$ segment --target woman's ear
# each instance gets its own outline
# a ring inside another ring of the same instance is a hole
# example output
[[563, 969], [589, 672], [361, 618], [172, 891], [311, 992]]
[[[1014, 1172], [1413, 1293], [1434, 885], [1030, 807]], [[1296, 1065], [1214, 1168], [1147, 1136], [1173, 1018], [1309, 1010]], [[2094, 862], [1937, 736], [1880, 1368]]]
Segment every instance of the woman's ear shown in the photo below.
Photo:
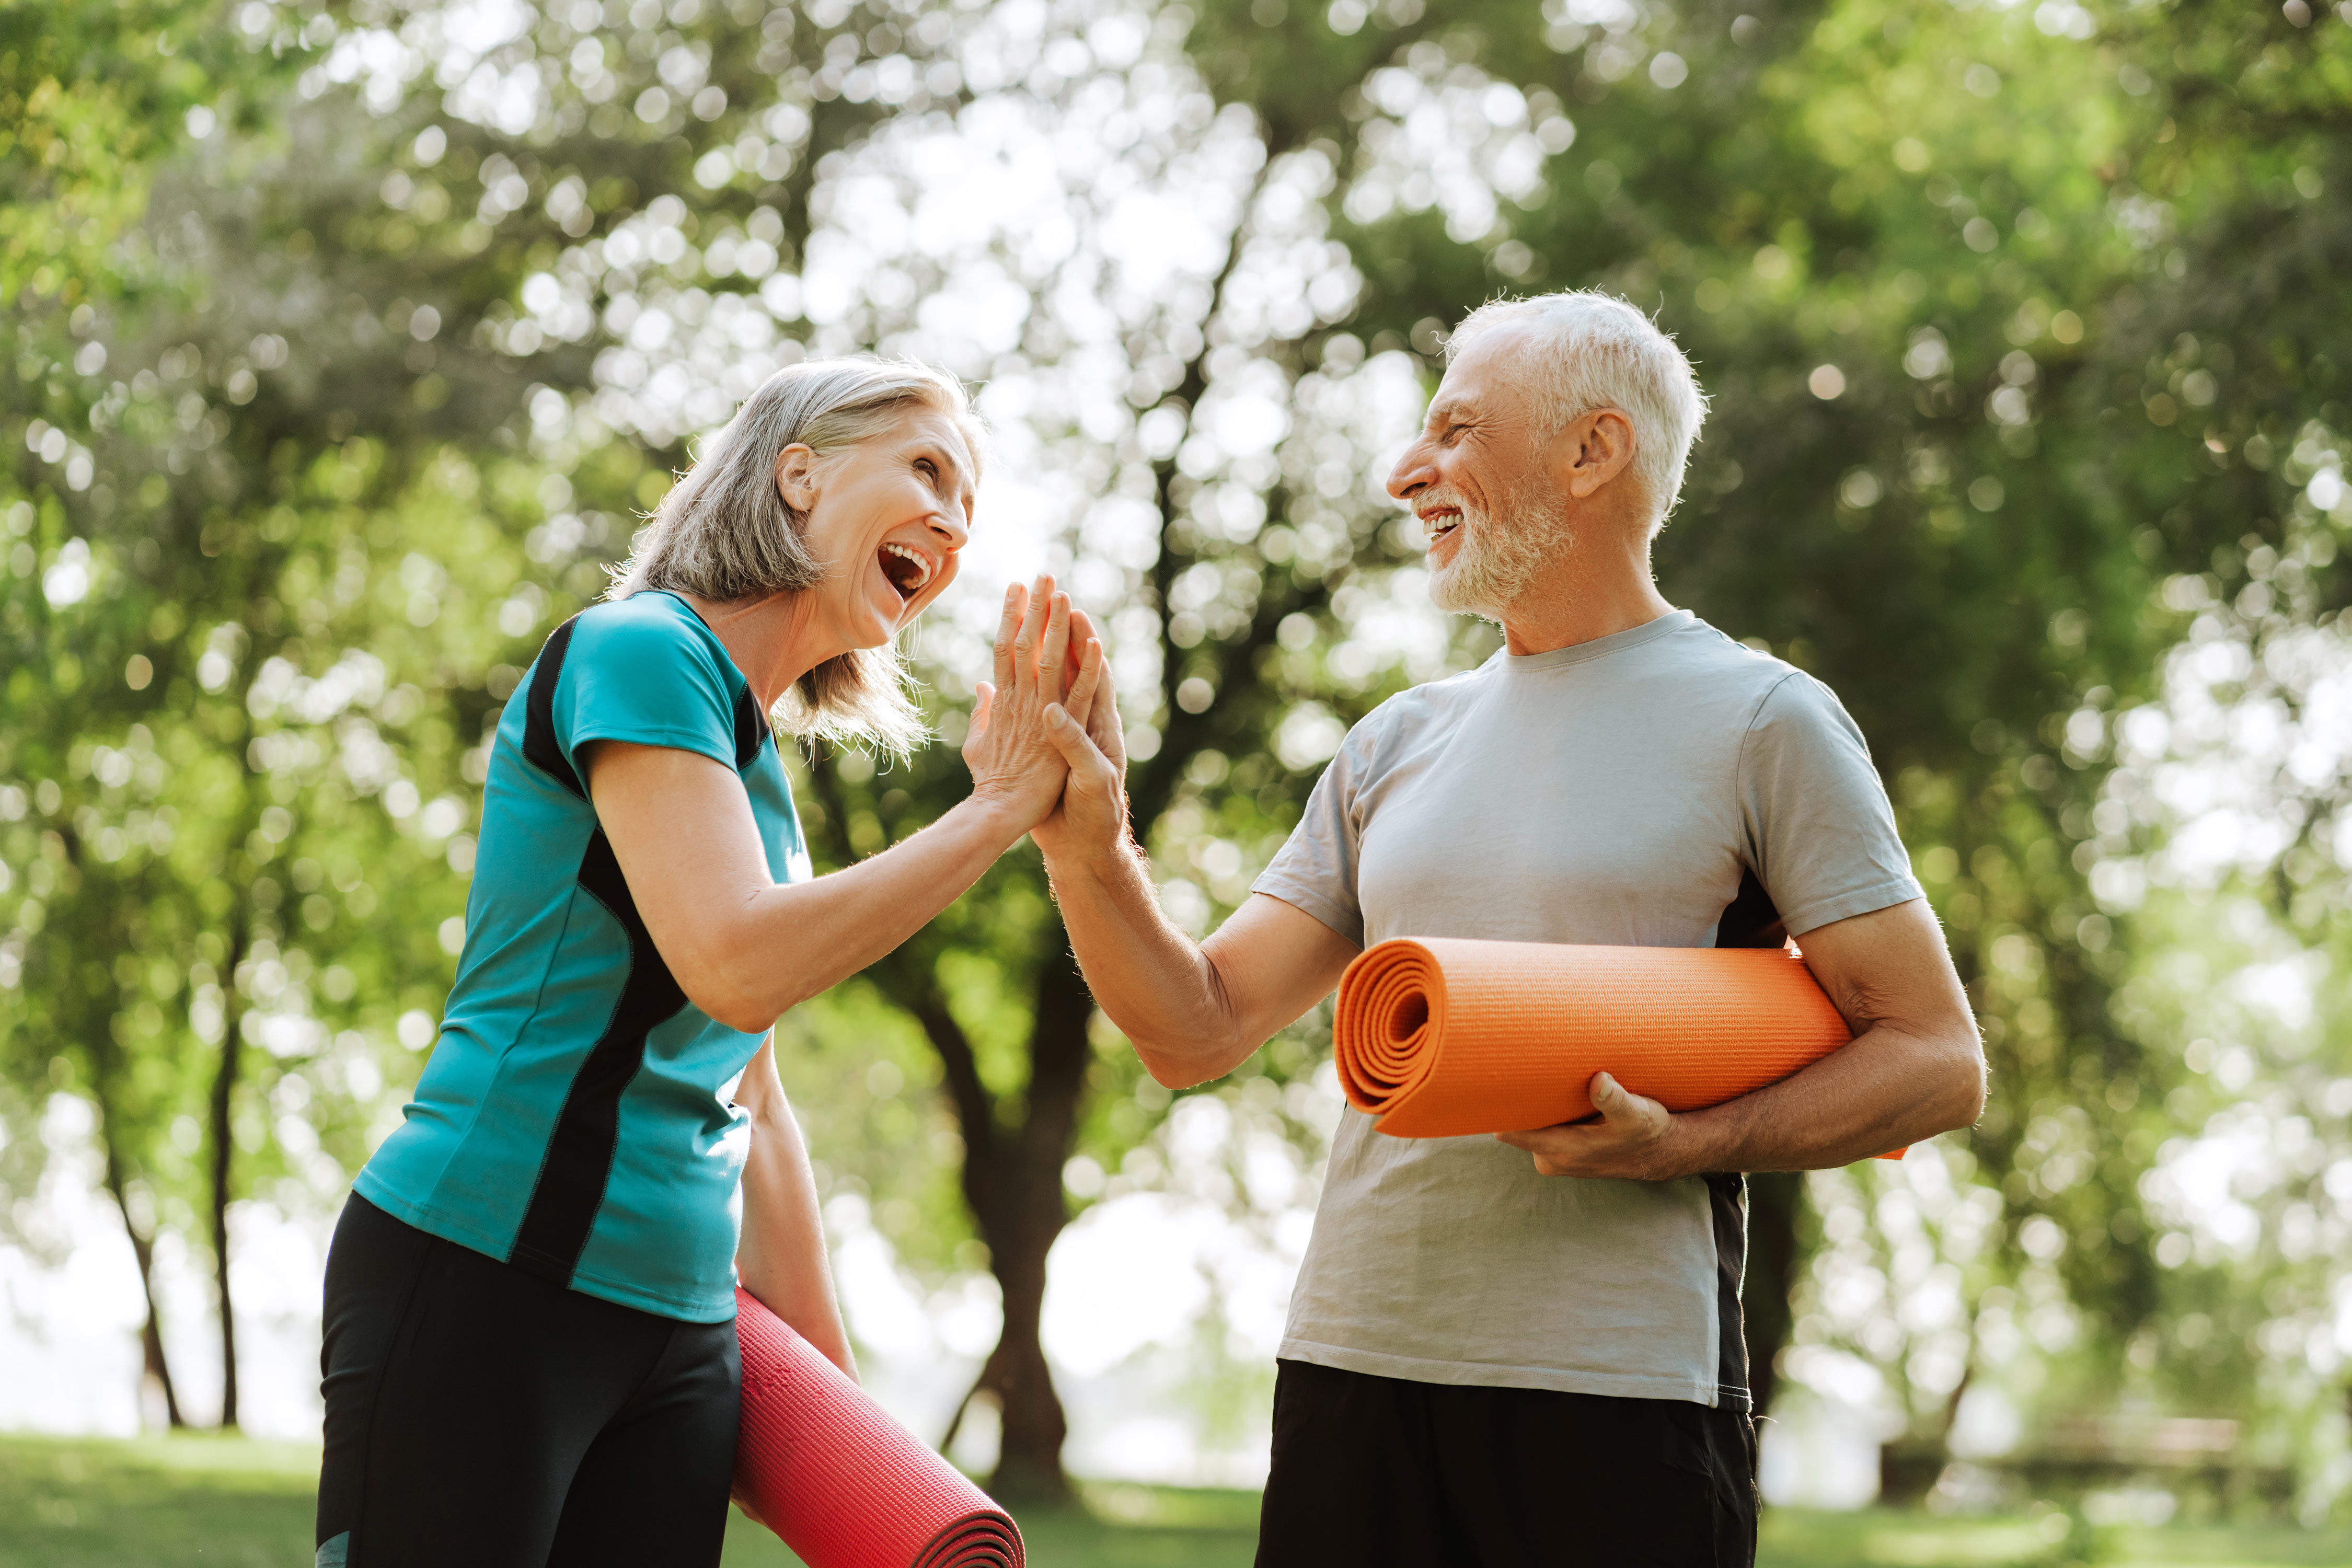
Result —
[[795, 443], [786, 447], [778, 454], [774, 467], [774, 479], [780, 498], [795, 512], [804, 513], [814, 509], [817, 496], [818, 458], [813, 448], [804, 443]]

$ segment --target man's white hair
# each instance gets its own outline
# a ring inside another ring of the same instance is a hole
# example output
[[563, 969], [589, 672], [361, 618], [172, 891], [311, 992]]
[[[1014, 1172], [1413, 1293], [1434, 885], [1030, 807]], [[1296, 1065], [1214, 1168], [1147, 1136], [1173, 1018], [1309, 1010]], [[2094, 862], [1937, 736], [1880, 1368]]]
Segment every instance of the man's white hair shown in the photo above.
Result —
[[1526, 328], [1528, 335], [1521, 352], [1543, 434], [1548, 438], [1574, 418], [1605, 406], [1622, 410], [1633, 426], [1636, 448], [1632, 468], [1651, 505], [1650, 531], [1661, 529], [1678, 499], [1689, 455], [1706, 415], [1707, 402], [1688, 360], [1673, 340], [1628, 301], [1595, 291], [1575, 290], [1488, 302], [1467, 314], [1445, 344], [1448, 360], [1499, 328]]

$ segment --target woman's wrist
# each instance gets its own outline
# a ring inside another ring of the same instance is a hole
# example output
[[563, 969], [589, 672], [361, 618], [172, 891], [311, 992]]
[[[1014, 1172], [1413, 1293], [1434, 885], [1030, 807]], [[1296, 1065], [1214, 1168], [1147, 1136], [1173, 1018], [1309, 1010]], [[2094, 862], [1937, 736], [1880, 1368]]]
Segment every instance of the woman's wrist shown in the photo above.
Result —
[[976, 784], [971, 795], [949, 811], [948, 817], [961, 816], [974, 832], [983, 835], [1000, 853], [1014, 845], [1035, 826], [1035, 821], [1008, 792], [986, 783]]

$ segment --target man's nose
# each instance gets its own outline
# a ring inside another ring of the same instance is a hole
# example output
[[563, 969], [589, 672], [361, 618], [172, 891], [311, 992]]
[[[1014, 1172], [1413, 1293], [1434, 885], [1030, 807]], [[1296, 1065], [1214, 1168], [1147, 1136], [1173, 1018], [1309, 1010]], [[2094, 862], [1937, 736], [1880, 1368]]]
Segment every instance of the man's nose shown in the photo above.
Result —
[[1436, 477], [1430, 461], [1430, 451], [1426, 441], [1416, 440], [1401, 458], [1386, 480], [1386, 492], [1398, 500], [1409, 500], [1419, 492], [1435, 482]]

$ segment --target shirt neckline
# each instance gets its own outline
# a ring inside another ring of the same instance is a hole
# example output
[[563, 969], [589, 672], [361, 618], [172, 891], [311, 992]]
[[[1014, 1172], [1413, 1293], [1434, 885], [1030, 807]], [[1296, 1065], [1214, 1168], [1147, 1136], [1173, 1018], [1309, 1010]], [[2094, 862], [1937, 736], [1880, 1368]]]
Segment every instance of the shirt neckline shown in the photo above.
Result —
[[691, 603], [676, 591], [664, 588], [647, 588], [639, 592], [658, 594], [670, 598], [702, 633], [723, 662], [726, 668], [745, 689], [751, 689], [748, 677], [735, 662], [723, 641]]
[[1538, 674], [1607, 657], [1625, 651], [1696, 625], [1696, 612], [1685, 608], [1671, 611], [1650, 621], [1605, 637], [1538, 654], [1517, 656], [1505, 651], [1496, 656], [1500, 666], [1508, 674]]

